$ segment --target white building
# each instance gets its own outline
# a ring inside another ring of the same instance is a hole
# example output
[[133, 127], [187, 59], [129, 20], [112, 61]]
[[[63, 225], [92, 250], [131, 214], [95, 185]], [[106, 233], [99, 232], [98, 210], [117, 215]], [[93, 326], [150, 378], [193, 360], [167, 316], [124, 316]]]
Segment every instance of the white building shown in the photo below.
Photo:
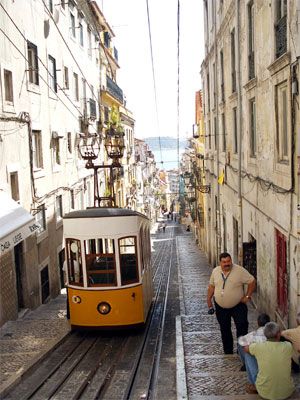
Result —
[[[13, 209], [27, 210], [28, 222], [31, 214], [40, 225], [38, 231], [18, 243], [15, 247], [1, 250], [0, 257], [1, 290], [0, 299], [0, 325], [9, 319], [15, 319], [21, 309], [34, 308], [58, 294], [63, 283], [62, 265], [64, 258], [62, 238], [62, 218], [65, 213], [75, 208], [82, 208], [93, 204], [93, 183], [91, 178], [92, 170], [84, 169], [85, 163], [78, 155], [77, 144], [82, 133], [97, 133], [99, 116], [98, 94], [99, 90], [99, 36], [97, 23], [87, 1], [56, 1], [29, 0], [24, 3], [2, 0], [0, 7], [0, 71], [1, 75], [0, 96], [0, 194], [4, 192], [22, 207], [8, 207], [12, 220], [17, 221], [17, 215]], [[8, 230], [4, 232], [2, 224], [0, 230], [1, 244], [7, 242]], [[15, 233], [21, 227], [15, 226]]]
[[205, 35], [205, 58], [201, 70], [204, 92], [206, 183], [211, 185], [211, 191], [207, 198], [205, 211], [207, 231], [206, 251], [212, 264], [217, 264], [220, 252], [226, 250], [231, 253], [234, 261], [241, 263], [257, 276], [258, 283], [257, 296], [258, 307], [286, 326], [296, 324], [296, 311], [299, 306], [300, 284], [299, 252], [297, 220], [297, 198], [299, 202], [299, 170], [296, 165], [300, 155], [299, 146], [299, 67], [300, 45], [299, 25], [300, 5], [297, 0], [259, 1], [218, 0], [214, 1], [204, 1]]

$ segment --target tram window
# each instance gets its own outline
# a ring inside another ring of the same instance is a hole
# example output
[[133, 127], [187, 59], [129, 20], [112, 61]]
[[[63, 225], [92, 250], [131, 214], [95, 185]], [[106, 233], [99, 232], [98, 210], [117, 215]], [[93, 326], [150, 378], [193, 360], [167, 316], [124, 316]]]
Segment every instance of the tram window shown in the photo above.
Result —
[[120, 266], [121, 270], [121, 281], [122, 285], [133, 283], [138, 281], [139, 278], [138, 273], [137, 263], [136, 246], [136, 237], [127, 237], [125, 238], [119, 239]]
[[69, 283], [74, 285], [78, 285], [82, 286], [83, 284], [82, 262], [81, 249], [81, 245], [79, 240], [73, 239], [66, 239], [66, 251], [67, 259], [68, 273]]
[[116, 285], [116, 273], [114, 248], [114, 240], [105, 238], [99, 238], [93, 239], [85, 240], [85, 252], [88, 281], [88, 286], [109, 286]]

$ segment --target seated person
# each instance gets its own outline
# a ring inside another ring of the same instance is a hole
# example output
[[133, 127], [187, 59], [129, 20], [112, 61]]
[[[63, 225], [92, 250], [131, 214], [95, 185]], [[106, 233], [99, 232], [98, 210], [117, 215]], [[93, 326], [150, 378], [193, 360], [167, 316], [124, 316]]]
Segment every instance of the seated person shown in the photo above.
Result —
[[281, 331], [279, 325], [274, 322], [270, 322], [265, 325], [264, 331], [267, 341], [259, 343], [254, 343], [244, 347], [245, 351], [256, 357], [258, 366], [258, 372], [255, 384], [256, 389], [258, 393], [263, 399], [274, 400], [283, 400], [288, 398], [294, 392], [295, 388], [291, 375], [291, 358], [293, 350], [290, 342], [280, 342]]
[[297, 322], [298, 326], [295, 328], [288, 329], [281, 332], [281, 336], [283, 337], [292, 343], [293, 347], [293, 353], [292, 358], [293, 362], [292, 365], [292, 369], [296, 372], [300, 372], [300, 365], [299, 367], [300, 361], [300, 312], [298, 312], [297, 317]]
[[[247, 370], [248, 380], [250, 383], [247, 387], [246, 391], [249, 393], [257, 393], [254, 385], [256, 380], [257, 370], [257, 362], [255, 357], [250, 354], [245, 352], [243, 347], [248, 346], [252, 343], [256, 343], [263, 342], [267, 340], [264, 334], [264, 327], [266, 323], [270, 322], [270, 318], [268, 314], [263, 313], [258, 316], [257, 323], [258, 329], [238, 338], [238, 352], [243, 363], [241, 370]], [[245, 363], [245, 359], [247, 359], [247, 364]]]

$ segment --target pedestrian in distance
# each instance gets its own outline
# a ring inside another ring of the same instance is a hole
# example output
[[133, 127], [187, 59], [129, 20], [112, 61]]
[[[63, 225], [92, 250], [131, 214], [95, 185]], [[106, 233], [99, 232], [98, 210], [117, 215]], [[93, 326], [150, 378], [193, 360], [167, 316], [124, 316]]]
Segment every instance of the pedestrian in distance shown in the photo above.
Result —
[[165, 232], [166, 227], [166, 223], [164, 221], [162, 225], [163, 232]]
[[[281, 343], [280, 338], [281, 334], [279, 325], [274, 322], [270, 322], [265, 325], [264, 331], [267, 341], [259, 343], [254, 343], [244, 347], [245, 351], [256, 357], [258, 367], [256, 372], [257, 376], [256, 380], [253, 384], [258, 393], [263, 399], [274, 400], [283, 400], [288, 398], [294, 392], [295, 388], [291, 374], [291, 359], [293, 351], [293, 348], [291, 343], [285, 341]], [[249, 389], [248, 393], [255, 393], [255, 391], [250, 391]]]
[[[231, 328], [231, 318], [233, 318], [236, 328], [237, 337], [246, 335], [248, 332], [248, 320], [247, 316], [248, 312], [247, 304], [251, 299], [251, 295], [255, 289], [256, 283], [255, 278], [244, 268], [238, 265], [232, 263], [231, 254], [224, 252], [219, 255], [220, 265], [213, 269], [210, 279], [207, 294], [208, 313], [212, 315], [215, 311], [220, 328], [224, 354], [233, 354], [233, 338]], [[247, 285], [247, 289], [245, 294], [245, 285]], [[213, 307], [213, 297], [215, 307]]]
[[249, 345], [253, 343], [258, 343], [265, 342], [267, 339], [264, 334], [264, 328], [267, 323], [271, 321], [269, 315], [262, 313], [257, 318], [258, 329], [238, 338], [238, 352], [240, 357], [243, 364], [241, 370], [246, 370], [249, 383], [246, 389], [248, 393], [256, 393], [255, 383], [258, 369], [257, 362], [255, 357], [249, 353], [244, 351], [244, 347]]

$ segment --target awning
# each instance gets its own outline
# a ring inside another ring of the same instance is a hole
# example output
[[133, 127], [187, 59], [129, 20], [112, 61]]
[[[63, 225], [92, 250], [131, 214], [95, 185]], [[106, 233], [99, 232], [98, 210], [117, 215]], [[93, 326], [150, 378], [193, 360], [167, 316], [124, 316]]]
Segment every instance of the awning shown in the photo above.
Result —
[[4, 254], [4, 253], [13, 249], [13, 247], [28, 237], [37, 230], [39, 229], [39, 224], [35, 220], [33, 216], [10, 197], [7, 193], [0, 191], [0, 256]]

